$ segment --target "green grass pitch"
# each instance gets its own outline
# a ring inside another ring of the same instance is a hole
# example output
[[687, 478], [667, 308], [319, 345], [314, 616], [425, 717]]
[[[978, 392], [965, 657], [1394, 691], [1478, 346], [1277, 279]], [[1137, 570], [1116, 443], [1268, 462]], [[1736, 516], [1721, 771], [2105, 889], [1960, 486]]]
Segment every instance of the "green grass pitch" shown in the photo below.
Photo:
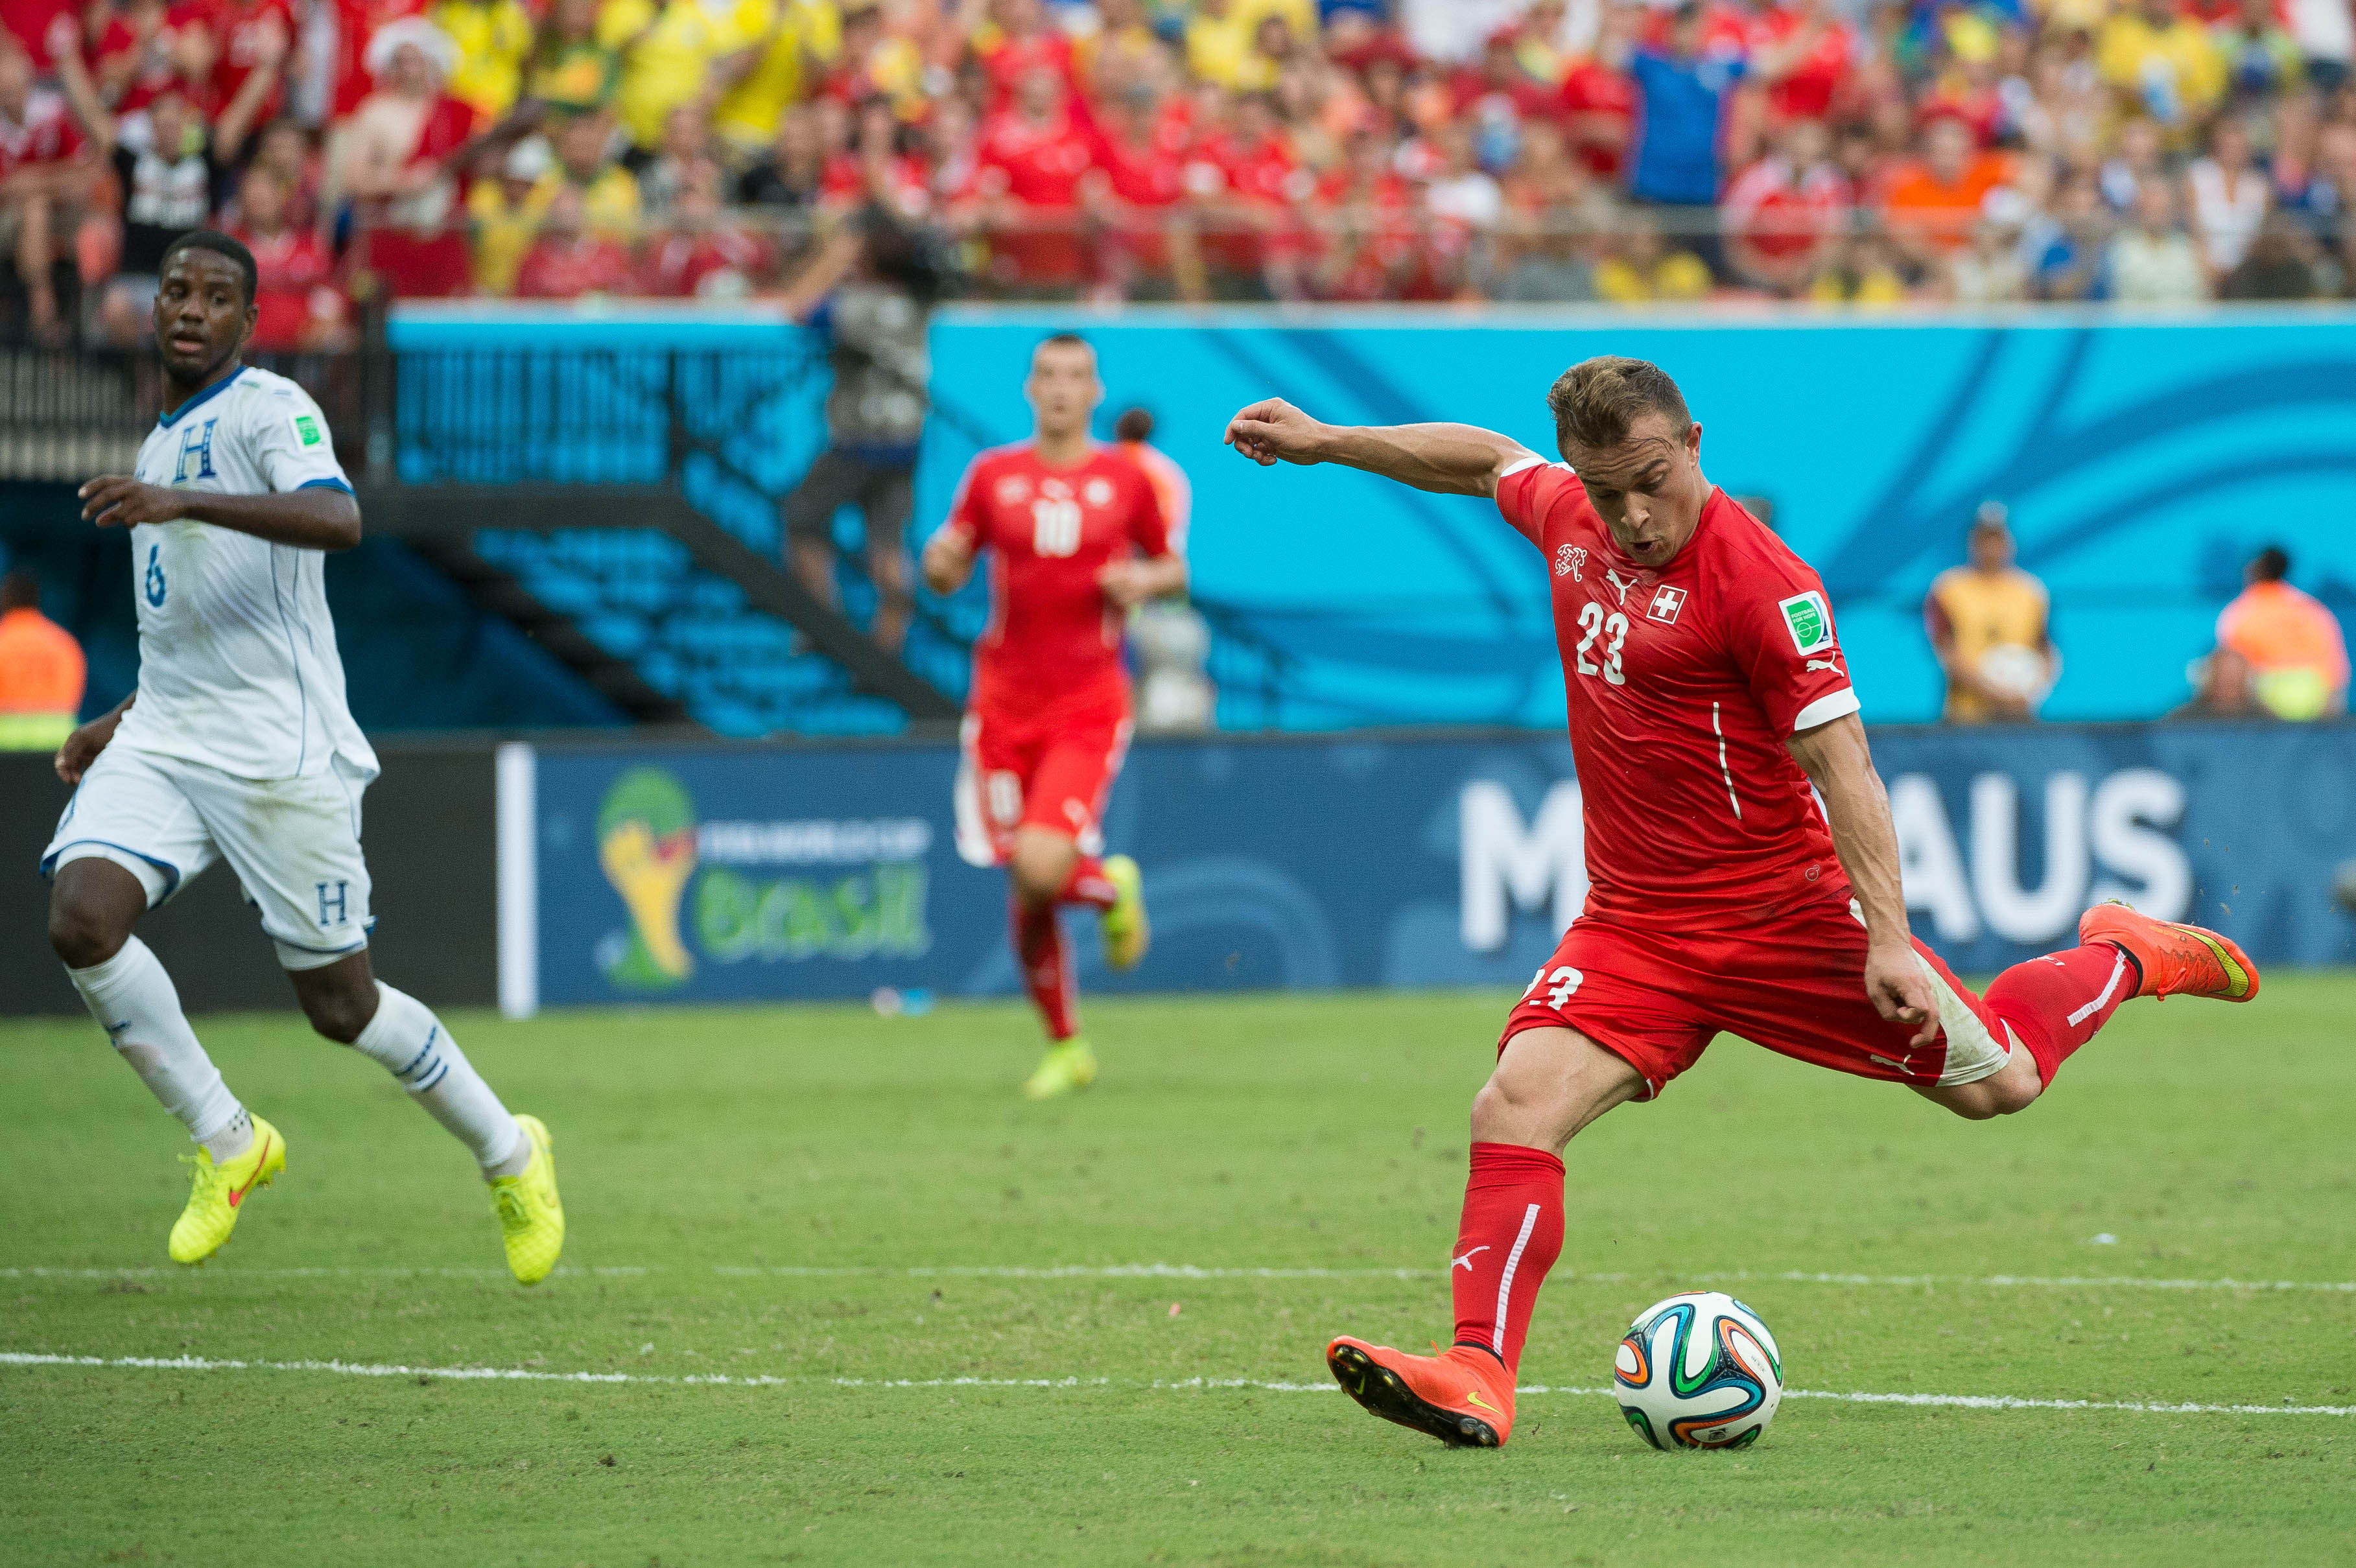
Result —
[[1449, 1332], [1446, 1270], [1465, 1163], [1464, 1116], [1506, 1001], [1494, 995], [1380, 995], [1087, 1003], [1106, 1076], [1086, 1097], [1040, 1107], [1015, 1097], [1037, 1036], [1019, 1006], [949, 1006], [918, 1019], [831, 1008], [452, 1017], [459, 1038], [512, 1104], [551, 1123], [572, 1227], [565, 1272], [529, 1292], [505, 1279], [488, 1205], [463, 1155], [367, 1061], [310, 1038], [293, 1013], [203, 1021], [231, 1084], [289, 1136], [291, 1164], [211, 1266], [185, 1274], [164, 1262], [186, 1143], [86, 1021], [0, 1024], [1, 1351], [25, 1355], [244, 1361], [245, 1367], [0, 1364], [0, 1559], [11, 1563], [712, 1565], [779, 1563], [2311, 1563], [2356, 1561], [2355, 975], [2276, 976], [2254, 1006], [2134, 1002], [2027, 1115], [1986, 1125], [1726, 1040], [1661, 1102], [1612, 1114], [1570, 1148], [1569, 1239], [1528, 1344], [1524, 1383], [1594, 1390], [1632, 1314], [1669, 1291], [1717, 1282], [1750, 1301], [1779, 1335], [1794, 1390], [2220, 1408], [1987, 1408], [1792, 1396], [1758, 1447], [1733, 1455], [1656, 1455], [1592, 1392], [1529, 1392], [1507, 1450], [1458, 1453], [1367, 1417], [1326, 1384], [1321, 1345], [1342, 1330], [1415, 1348]]

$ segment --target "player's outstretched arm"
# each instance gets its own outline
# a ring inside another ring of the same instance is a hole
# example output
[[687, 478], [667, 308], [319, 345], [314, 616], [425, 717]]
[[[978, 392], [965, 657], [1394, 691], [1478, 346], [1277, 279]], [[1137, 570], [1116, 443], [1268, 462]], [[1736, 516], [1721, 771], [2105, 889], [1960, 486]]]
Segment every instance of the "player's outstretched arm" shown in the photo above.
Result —
[[81, 485], [82, 517], [101, 527], [127, 527], [186, 519], [208, 523], [279, 543], [327, 551], [348, 550], [361, 541], [361, 517], [355, 496], [338, 486], [321, 485], [277, 494], [230, 495], [149, 485], [127, 476], [103, 476]]
[[1919, 1026], [1912, 1044], [1928, 1044], [1939, 1028], [1935, 997], [1913, 949], [1901, 878], [1898, 848], [1885, 788], [1874, 766], [1863, 724], [1853, 712], [1794, 735], [1786, 746], [1822, 796], [1837, 854], [1852, 885], [1868, 928], [1869, 944], [1865, 980], [1868, 996], [1884, 1019]]
[[1354, 467], [1430, 492], [1493, 496], [1505, 472], [1536, 456], [1512, 439], [1478, 427], [1451, 423], [1424, 423], [1378, 427], [1345, 427], [1324, 424], [1281, 399], [1270, 399], [1247, 407], [1231, 419], [1224, 439], [1242, 455], [1266, 467], [1280, 461], [1302, 465], [1327, 463]]

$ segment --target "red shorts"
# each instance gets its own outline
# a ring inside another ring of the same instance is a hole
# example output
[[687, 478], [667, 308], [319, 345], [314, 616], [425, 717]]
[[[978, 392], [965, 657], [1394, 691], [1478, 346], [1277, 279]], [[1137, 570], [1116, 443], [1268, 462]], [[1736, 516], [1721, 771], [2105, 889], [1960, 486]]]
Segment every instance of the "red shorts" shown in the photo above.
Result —
[[1623, 1059], [1644, 1075], [1647, 1100], [1695, 1063], [1719, 1031], [1731, 1032], [1783, 1054], [1855, 1075], [1921, 1085], [1970, 1083], [1996, 1072], [2008, 1057], [2004, 1028], [1919, 939], [1914, 944], [1938, 998], [1942, 1032], [1927, 1046], [1909, 1045], [1919, 1026], [1884, 1021], [1864, 992], [1867, 930], [1846, 897], [1810, 902], [1738, 933], [1723, 934], [1636, 927], [1590, 913], [1576, 920], [1509, 1018], [1498, 1049], [1522, 1029], [1570, 1026]]
[[1131, 726], [1125, 692], [1111, 701], [1078, 710], [1030, 719], [996, 712], [969, 711], [961, 729], [961, 761], [954, 790], [958, 843], [960, 856], [974, 865], [1003, 865], [1011, 856], [1016, 829], [1029, 825], [1072, 837], [1085, 855], [1102, 852], [1101, 815], [1129, 744]]

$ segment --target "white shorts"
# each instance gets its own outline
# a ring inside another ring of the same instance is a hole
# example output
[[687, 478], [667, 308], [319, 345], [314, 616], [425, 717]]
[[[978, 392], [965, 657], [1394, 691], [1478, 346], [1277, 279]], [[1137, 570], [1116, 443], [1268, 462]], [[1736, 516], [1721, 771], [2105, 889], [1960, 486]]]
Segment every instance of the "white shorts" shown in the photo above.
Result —
[[371, 777], [337, 757], [326, 773], [279, 781], [252, 781], [185, 760], [113, 744], [99, 754], [71, 797], [40, 864], [45, 878], [74, 859], [101, 858], [122, 866], [141, 880], [153, 909], [218, 859], [226, 860], [289, 971], [321, 967], [369, 946], [370, 882], [359, 842], [362, 793]]

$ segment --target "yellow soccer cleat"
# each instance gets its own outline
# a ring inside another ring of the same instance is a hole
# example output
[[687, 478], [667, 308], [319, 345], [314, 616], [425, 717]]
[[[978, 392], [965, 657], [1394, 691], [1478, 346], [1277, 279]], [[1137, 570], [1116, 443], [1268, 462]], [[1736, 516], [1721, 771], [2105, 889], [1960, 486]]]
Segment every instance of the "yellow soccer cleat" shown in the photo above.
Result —
[[171, 1230], [167, 1250], [173, 1262], [187, 1265], [202, 1264], [226, 1243], [235, 1227], [241, 1204], [256, 1188], [269, 1185], [285, 1168], [286, 1145], [275, 1127], [258, 1115], [252, 1115], [253, 1141], [245, 1153], [218, 1166], [208, 1150], [200, 1147], [195, 1155], [179, 1157], [193, 1169], [192, 1191], [186, 1207]]
[[527, 1168], [518, 1176], [494, 1178], [490, 1183], [493, 1208], [502, 1228], [508, 1265], [520, 1285], [536, 1285], [554, 1269], [562, 1250], [565, 1222], [554, 1171], [552, 1136], [538, 1117], [519, 1114], [515, 1120], [533, 1148]]
[[1118, 890], [1117, 902], [1100, 913], [1100, 930], [1107, 965], [1120, 972], [1132, 969], [1144, 958], [1151, 943], [1150, 926], [1142, 896], [1141, 870], [1135, 859], [1123, 854], [1107, 857], [1101, 864], [1105, 877]]
[[1076, 1037], [1050, 1046], [1023, 1090], [1028, 1099], [1044, 1100], [1088, 1087], [1096, 1079], [1098, 1068], [1092, 1050], [1084, 1038]]

